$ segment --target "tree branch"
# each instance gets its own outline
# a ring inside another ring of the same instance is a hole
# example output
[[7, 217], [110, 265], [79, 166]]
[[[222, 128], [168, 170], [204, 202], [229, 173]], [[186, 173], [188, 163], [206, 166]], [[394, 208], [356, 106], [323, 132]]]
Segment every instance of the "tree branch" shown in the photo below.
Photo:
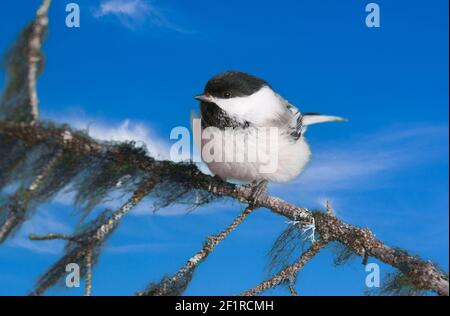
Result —
[[[312, 215], [315, 219], [317, 232], [325, 239], [338, 241], [350, 247], [356, 254], [363, 256], [367, 254], [398, 269], [413, 279], [418, 287], [434, 291], [440, 295], [448, 295], [449, 291], [448, 280], [445, 274], [432, 264], [398, 249], [394, 249], [385, 245], [375, 237], [369, 229], [361, 229], [343, 222], [332, 215], [321, 212], [311, 212], [304, 208], [295, 206], [277, 197], [266, 195], [258, 206], [269, 209], [275, 213], [296, 221], [300, 219], [310, 220]], [[21, 140], [29, 145], [45, 142], [49, 139], [63, 146], [67, 150], [76, 153], [86, 153], [94, 155], [105, 154], [118, 163], [134, 164], [144, 171], [154, 172], [155, 169], [164, 170], [168, 172], [176, 172], [179, 177], [191, 179], [195, 187], [209, 192], [218, 196], [228, 196], [244, 203], [252, 203], [252, 193], [251, 188], [234, 185], [209, 176], [204, 174], [194, 166], [189, 164], [176, 163], [169, 161], [157, 161], [150, 157], [138, 155], [124, 155], [110, 146], [98, 142], [83, 134], [70, 132], [67, 128], [46, 126], [38, 124], [32, 125], [20, 123], [0, 122], [0, 134], [10, 138]], [[64, 137], [68, 132], [72, 138], [68, 141], [64, 141]]]
[[41, 61], [41, 52], [42, 40], [43, 36], [47, 29], [48, 23], [48, 19], [47, 14], [51, 1], [52, 0], [44, 0], [44, 1], [40, 8], [38, 9], [37, 14], [29, 44], [29, 57], [28, 55], [29, 70], [28, 68], [29, 95], [31, 110], [32, 122], [36, 121], [39, 115], [38, 104], [38, 99], [36, 85], [37, 87], [37, 77], [39, 70], [39, 64]]
[[[92, 267], [93, 262], [99, 251], [94, 254], [94, 250], [98, 250], [119, 224], [121, 219], [133, 209], [142, 199], [146, 197], [153, 188], [156, 181], [155, 177], [143, 181], [143, 182], [128, 201], [120, 208], [99, 222], [95, 221], [84, 230], [67, 239], [69, 243], [66, 254], [55, 263], [39, 280], [35, 289], [30, 295], [42, 295], [46, 290], [57, 282], [65, 272], [65, 268], [68, 263], [78, 263], [85, 268], [85, 274], [88, 275], [89, 271]], [[85, 257], [87, 248], [90, 253], [90, 260], [86, 262]], [[61, 237], [64, 235], [49, 235], [55, 237]], [[89, 285], [90, 280], [87, 280], [87, 288]], [[87, 267], [86, 263], [90, 263]]]
[[[45, 166], [39, 175], [34, 180], [28, 188], [23, 192], [19, 188], [12, 201], [5, 206], [6, 213], [6, 217], [0, 227], [0, 243], [6, 240], [9, 235], [16, 229], [19, 224], [21, 224], [26, 217], [29, 203], [33, 195], [41, 186], [44, 181], [49, 175], [63, 154], [63, 149], [59, 148], [53, 155], [49, 162]], [[1, 207], [0, 211], [2, 211]]]
[[222, 241], [243, 222], [254, 209], [254, 206], [248, 206], [227, 228], [218, 234], [208, 237], [206, 242], [203, 246], [202, 249], [189, 259], [186, 264], [171, 277], [165, 277], [159, 284], [151, 284], [145, 291], [137, 293], [138, 296], [171, 296], [180, 295], [184, 292], [192, 278], [193, 274], [196, 269], [207, 257], [215, 248]]
[[86, 263], [85, 288], [85, 296], [91, 296], [92, 282], [92, 251], [89, 246], [86, 251]]
[[[326, 246], [328, 242], [325, 240], [320, 238], [320, 239], [313, 243], [310, 248], [303, 253], [296, 262], [282, 270], [274, 276], [242, 294], [244, 296], [252, 296], [257, 295], [269, 289], [277, 286], [284, 282], [290, 282], [290, 280], [294, 279], [297, 273], [303, 268], [305, 264], [313, 258], [322, 248]], [[296, 291], [292, 286], [292, 284], [289, 284], [289, 289], [292, 295], [297, 295]]]
[[51, 0], [43, 0], [42, 4], [37, 11], [35, 20], [24, 30], [18, 40], [12, 48], [7, 56], [8, 70], [8, 79], [6, 87], [3, 94], [0, 99], [0, 114], [10, 120], [34, 123], [38, 118], [39, 112], [38, 107], [37, 82], [37, 78], [43, 67], [43, 56], [41, 52], [42, 45], [48, 26], [48, 17], [47, 15]]
[[369, 228], [359, 228], [346, 223], [337, 218], [315, 210], [314, 216], [319, 234], [324, 238], [330, 241], [337, 241], [352, 249], [356, 254], [363, 257], [370, 256], [398, 269], [408, 277], [417, 289], [430, 290], [435, 292], [440, 295], [445, 296], [449, 296], [449, 287], [447, 275], [430, 262], [409, 254], [405, 251], [397, 248], [391, 248], [376, 238]]
[[73, 239], [73, 237], [62, 234], [58, 234], [50, 233], [52, 234], [42, 235], [44, 236], [32, 234], [29, 235], [29, 239], [35, 241], [40, 241], [55, 240], [60, 239], [58, 240], [63, 240], [72, 241]]

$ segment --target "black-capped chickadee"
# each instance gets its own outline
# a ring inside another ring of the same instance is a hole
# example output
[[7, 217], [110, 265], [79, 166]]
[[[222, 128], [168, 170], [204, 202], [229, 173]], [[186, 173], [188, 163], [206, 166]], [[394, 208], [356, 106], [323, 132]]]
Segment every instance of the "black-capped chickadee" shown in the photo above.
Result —
[[[202, 141], [201, 139], [202, 158], [212, 173], [224, 180], [238, 180], [253, 183], [255, 200], [259, 198], [266, 192], [267, 182], [286, 182], [292, 180], [300, 174], [310, 159], [311, 151], [304, 137], [307, 126], [318, 123], [337, 121], [344, 121], [342, 117], [322, 115], [315, 113], [302, 113], [294, 106], [275, 92], [267, 82], [250, 74], [237, 71], [226, 71], [215, 76], [208, 81], [204, 89], [204, 94], [194, 97], [200, 101], [201, 113]], [[210, 144], [212, 138], [221, 140], [213, 148]]]

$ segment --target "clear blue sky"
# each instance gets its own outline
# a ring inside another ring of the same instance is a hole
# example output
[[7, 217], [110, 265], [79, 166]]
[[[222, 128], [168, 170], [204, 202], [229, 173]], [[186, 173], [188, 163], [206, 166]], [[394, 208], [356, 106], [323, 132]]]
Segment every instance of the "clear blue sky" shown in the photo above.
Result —
[[[449, 236], [448, 153], [448, 0], [424, 1], [376, 1], [381, 7], [381, 28], [371, 30], [365, 26], [365, 6], [369, 1], [256, 1], [171, 1], [136, 1], [138, 10], [132, 8], [121, 14], [107, 6], [110, 1], [78, 0], [81, 10], [81, 28], [65, 28], [65, 1], [55, 1], [50, 12], [50, 32], [45, 46], [46, 68], [38, 84], [42, 116], [81, 127], [90, 126], [95, 137], [122, 137], [154, 142], [148, 146], [155, 152], [170, 146], [169, 133], [174, 126], [189, 126], [190, 113], [199, 106], [193, 98], [213, 74], [230, 69], [246, 71], [266, 79], [282, 95], [302, 110], [345, 116], [350, 122], [343, 124], [326, 124], [309, 128], [307, 136], [313, 151], [313, 159], [303, 175], [293, 183], [270, 186], [270, 192], [299, 205], [311, 208], [320, 207], [325, 199], [331, 199], [338, 216], [353, 224], [371, 227], [377, 236], [390, 245], [399, 246], [436, 262], [448, 271]], [[179, 206], [152, 215], [144, 206], [126, 218], [110, 240], [94, 271], [94, 295], [128, 295], [144, 288], [148, 282], [158, 280], [166, 273], [173, 273], [200, 248], [205, 237], [227, 226], [240, 209], [239, 204], [209, 205], [187, 216]], [[267, 252], [277, 236], [287, 225], [284, 219], [264, 209], [254, 214], [200, 266], [186, 294], [236, 294], [257, 284], [266, 276]], [[76, 219], [67, 197], [61, 196], [57, 202], [43, 207], [13, 238], [0, 247], [0, 295], [21, 295], [31, 290], [36, 280], [61, 254], [61, 244], [57, 242], [41, 243], [27, 241], [26, 233], [69, 232]], [[307, 265], [297, 278], [300, 295], [360, 295], [365, 288], [365, 270], [358, 260], [347, 266], [333, 268], [331, 251], [325, 251]], [[33, 16], [38, 0], [2, 0], [0, 6], [0, 51], [4, 52], [21, 29]], [[82, 293], [82, 289], [54, 288], [48, 294], [73, 295]], [[280, 288], [267, 293], [287, 295], [286, 289]], [[391, 271], [389, 267], [381, 265], [381, 272]]]

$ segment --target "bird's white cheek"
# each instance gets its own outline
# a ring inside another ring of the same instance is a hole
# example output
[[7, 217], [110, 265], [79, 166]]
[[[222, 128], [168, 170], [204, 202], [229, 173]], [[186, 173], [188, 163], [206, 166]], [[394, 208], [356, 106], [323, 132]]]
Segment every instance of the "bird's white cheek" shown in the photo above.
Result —
[[230, 115], [232, 116], [241, 117], [245, 115], [248, 110], [248, 107], [246, 107], [242, 99], [243, 98], [234, 98], [232, 99], [216, 99], [215, 102], [217, 105]]
[[269, 87], [264, 87], [249, 97], [239, 97], [228, 99], [216, 99], [215, 103], [231, 116], [233, 116], [243, 121], [248, 121], [258, 125], [264, 126], [269, 121], [283, 114], [284, 109], [279, 98], [276, 95]]

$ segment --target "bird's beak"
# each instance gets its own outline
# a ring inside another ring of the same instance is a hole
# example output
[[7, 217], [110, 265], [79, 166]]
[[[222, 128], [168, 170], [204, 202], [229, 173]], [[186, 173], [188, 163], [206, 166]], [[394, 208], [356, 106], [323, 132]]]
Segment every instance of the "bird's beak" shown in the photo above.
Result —
[[207, 102], [212, 102], [212, 98], [210, 96], [206, 95], [199, 95], [195, 96], [195, 100], [196, 99], [200, 101]]

